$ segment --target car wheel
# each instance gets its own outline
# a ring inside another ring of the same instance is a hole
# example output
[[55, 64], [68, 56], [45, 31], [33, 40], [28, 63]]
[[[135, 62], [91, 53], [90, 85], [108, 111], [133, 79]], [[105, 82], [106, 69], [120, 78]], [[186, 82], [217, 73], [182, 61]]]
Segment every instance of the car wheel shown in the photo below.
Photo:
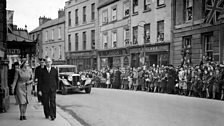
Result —
[[91, 86], [86, 88], [85, 87], [85, 92], [88, 93], [92, 92], [91, 91]]
[[68, 92], [67, 88], [64, 86], [62, 88], [62, 95], [66, 95]]

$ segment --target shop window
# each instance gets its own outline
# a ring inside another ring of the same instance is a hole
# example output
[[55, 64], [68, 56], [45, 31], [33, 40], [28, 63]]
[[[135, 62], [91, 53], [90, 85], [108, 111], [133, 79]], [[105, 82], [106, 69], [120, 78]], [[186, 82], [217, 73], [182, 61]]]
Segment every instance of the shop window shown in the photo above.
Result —
[[112, 9], [112, 21], [116, 21], [117, 19], [117, 9], [118, 8], [114, 7]]
[[144, 42], [146, 43], [150, 43], [150, 24], [145, 24], [144, 27]]
[[130, 14], [130, 9], [129, 5], [130, 3], [129, 2], [125, 2], [123, 6], [124, 6], [123, 9], [124, 7], [123, 11], [124, 9], [124, 17], [128, 17]]
[[129, 40], [130, 36], [129, 37], [130, 33], [130, 32], [128, 28], [124, 28], [124, 43], [125, 41], [124, 45], [129, 45], [130, 44]]
[[134, 27], [133, 28], [133, 43], [134, 45], [138, 44], [138, 27], [136, 26]]
[[78, 33], [76, 33], [75, 36], [75, 50], [78, 51], [79, 39]]
[[164, 40], [164, 20], [160, 21], [158, 21], [157, 24], [157, 42], [163, 42]]
[[144, 0], [144, 10], [146, 11], [150, 10], [150, 8], [151, 0]]
[[76, 9], [75, 12], [75, 23], [77, 26], [79, 22], [78, 13], [78, 9]]
[[138, 0], [133, 0], [133, 14], [138, 14]]
[[191, 21], [193, 18], [193, 0], [185, 0], [185, 10], [184, 8], [185, 14], [185, 21]]
[[207, 60], [212, 61], [213, 57], [213, 34], [211, 33], [207, 33], [209, 34], [205, 34], [203, 35], [204, 49], [204, 54], [205, 52], [204, 56], [205, 55]]
[[102, 20], [103, 25], [104, 24], [108, 23], [108, 11], [106, 10], [104, 12], [103, 10]]

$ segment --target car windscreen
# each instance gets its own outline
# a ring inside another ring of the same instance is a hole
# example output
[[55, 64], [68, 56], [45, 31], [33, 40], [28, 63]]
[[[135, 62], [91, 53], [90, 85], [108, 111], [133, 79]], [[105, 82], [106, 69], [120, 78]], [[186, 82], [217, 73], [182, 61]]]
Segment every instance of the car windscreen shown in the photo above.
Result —
[[59, 73], [68, 72], [72, 72], [76, 73], [76, 68], [59, 68]]

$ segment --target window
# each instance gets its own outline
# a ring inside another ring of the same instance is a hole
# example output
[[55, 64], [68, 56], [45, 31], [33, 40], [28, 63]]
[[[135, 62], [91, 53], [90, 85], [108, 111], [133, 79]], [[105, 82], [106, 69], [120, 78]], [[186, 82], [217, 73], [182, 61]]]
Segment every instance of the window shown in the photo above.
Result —
[[91, 5], [91, 20], [95, 20], [95, 3], [94, 3], [92, 4]]
[[117, 48], [117, 32], [115, 31], [113, 32], [112, 33], [112, 46], [113, 48]]
[[86, 6], [84, 6], [83, 9], [83, 23], [87, 22], [86, 21]]
[[48, 47], [46, 47], [45, 52], [45, 57], [48, 56]]
[[163, 42], [164, 40], [164, 20], [160, 21], [158, 21], [157, 24], [157, 42]]
[[125, 43], [123, 44], [127, 45], [131, 44], [129, 42], [130, 35], [129, 37], [130, 32], [128, 28], [124, 28], [124, 41]]
[[150, 43], [150, 24], [145, 24], [144, 27], [144, 42], [146, 43]]
[[71, 51], [71, 35], [68, 35], [68, 51]]
[[78, 47], [79, 39], [78, 33], [76, 33], [75, 36], [75, 50], [78, 51]]
[[206, 34], [202, 35], [204, 36], [204, 41], [203, 39], [204, 43], [204, 49], [205, 55], [209, 61], [212, 61], [213, 57], [213, 34], [211, 33]]
[[138, 12], [138, 0], [133, 0], [133, 14], [137, 14]]
[[106, 9], [104, 12], [103, 10], [102, 20], [103, 24], [107, 23], [108, 21], [108, 14]]
[[106, 49], [108, 48], [108, 37], [107, 33], [104, 33], [103, 36], [103, 48]]
[[54, 55], [55, 57], [54, 52], [54, 47], [53, 45], [51, 51], [52, 59], [54, 59]]
[[190, 36], [185, 36], [187, 37], [183, 37], [183, 47], [181, 48], [187, 48], [191, 47], [191, 41], [192, 37]]
[[165, 4], [165, 0], [157, 0], [157, 6], [161, 6]]
[[77, 26], [79, 21], [77, 20], [79, 20], [78, 17], [78, 9], [76, 9], [75, 12], [75, 23]]
[[118, 20], [117, 19], [117, 8], [115, 7], [113, 8], [112, 9], [112, 21]]
[[68, 26], [71, 26], [71, 11], [69, 11], [68, 14]]
[[86, 50], [86, 32], [83, 32], [83, 50]]
[[62, 55], [61, 50], [62, 52], [61, 48], [62, 50], [61, 45], [59, 45], [59, 59], [62, 59]]
[[54, 40], [54, 29], [52, 29], [52, 36], [51, 40]]
[[150, 10], [150, 8], [151, 0], [144, 0], [144, 10]]
[[48, 31], [46, 31], [46, 40], [44, 41], [48, 41]]
[[124, 17], [125, 17], [129, 16], [130, 12], [129, 2], [125, 2], [123, 6], [125, 7], [123, 7], [124, 9]]
[[95, 30], [91, 30], [91, 48], [94, 49], [95, 49]]
[[58, 39], [61, 39], [61, 27], [59, 27], [58, 30]]
[[138, 26], [134, 26], [136, 27], [133, 27], [133, 42], [134, 46], [136, 44], [138, 44]]
[[185, 14], [185, 20], [187, 21], [191, 21], [193, 18], [193, 0], [185, 0], [185, 10], [184, 8]]

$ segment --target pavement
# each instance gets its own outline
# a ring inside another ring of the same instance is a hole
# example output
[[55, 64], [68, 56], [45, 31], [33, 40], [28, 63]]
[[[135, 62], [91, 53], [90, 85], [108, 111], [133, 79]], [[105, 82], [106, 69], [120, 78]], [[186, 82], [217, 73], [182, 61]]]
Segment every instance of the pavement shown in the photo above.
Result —
[[19, 106], [17, 105], [15, 105], [15, 101], [14, 96], [10, 96], [10, 107], [8, 111], [4, 113], [0, 113], [0, 126], [82, 126], [80, 123], [69, 114], [64, 111], [58, 107], [57, 108], [56, 118], [53, 122], [49, 119], [45, 119], [45, 117], [43, 111], [43, 106], [39, 103], [37, 102], [37, 98], [33, 96], [29, 96], [29, 103], [28, 105], [26, 114], [27, 120], [22, 120], [24, 121], [19, 120], [20, 113], [19, 110]]

